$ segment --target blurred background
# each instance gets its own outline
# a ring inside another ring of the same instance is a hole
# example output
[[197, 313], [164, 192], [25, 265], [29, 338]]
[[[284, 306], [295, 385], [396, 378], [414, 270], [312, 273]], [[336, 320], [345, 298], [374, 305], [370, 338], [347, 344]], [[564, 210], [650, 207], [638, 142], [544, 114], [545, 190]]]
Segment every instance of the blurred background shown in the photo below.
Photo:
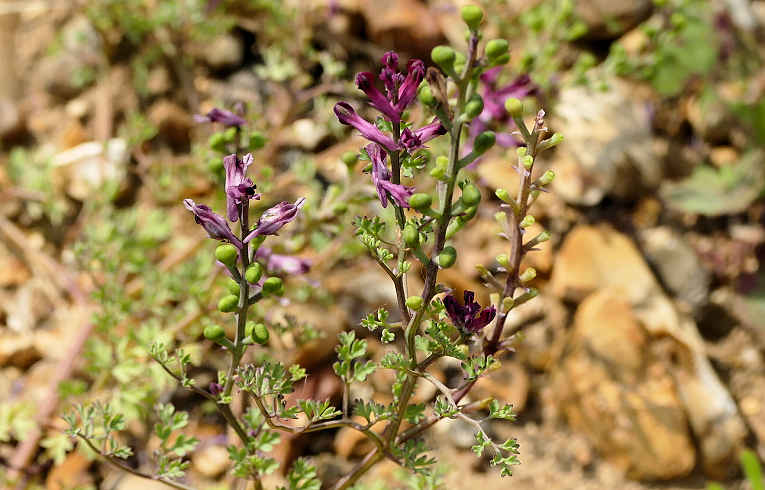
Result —
[[[199, 386], [212, 382], [224, 358], [200, 334], [205, 324], [224, 318], [214, 307], [224, 282], [213, 266], [212, 248], [180, 202], [189, 196], [222, 210], [220, 129], [192, 118], [218, 106], [243, 114], [255, 154], [252, 176], [268, 203], [308, 196], [304, 217], [280, 237], [275, 249], [310, 261], [310, 272], [290, 279], [289, 298], [262, 313], [279, 329], [274, 352], [310, 370], [300, 396], [338, 400], [341, 388], [331, 369], [337, 332], [355, 328], [366, 313], [396, 302], [393, 290], [353, 237], [352, 218], [376, 206], [367, 176], [341, 162], [340, 156], [363, 142], [337, 123], [331, 108], [341, 98], [362, 108], [364, 95], [352, 85], [357, 71], [377, 71], [381, 54], [391, 49], [427, 61], [435, 44], [465, 45], [459, 0], [0, 0], [0, 487], [17, 488], [134, 490], [156, 487], [116, 471], [73, 448], [59, 416], [75, 402], [107, 400], [129, 419], [124, 440], [137, 451], [130, 464], [146, 466], [153, 443], [147, 407], [166, 400], [191, 413], [190, 432], [202, 441], [191, 457], [190, 480], [200, 488], [228, 488], [226, 434], [212, 407], [175, 385], [149, 357], [145, 346], [160, 338], [191, 352]], [[507, 321], [524, 328], [500, 370], [477, 384], [474, 397], [491, 396], [514, 403], [519, 420], [489, 426], [495, 435], [519, 438], [522, 462], [512, 478], [501, 479], [470, 452], [472, 429], [458, 421], [443, 422], [430, 436], [444, 474], [429, 488], [602, 489], [702, 489], [715, 480], [730, 489], [761, 488], [741, 477], [740, 456], [746, 447], [765, 460], [765, 177], [765, 0], [478, 0], [486, 12], [484, 38], [506, 37], [511, 45], [511, 63], [481, 81], [486, 106], [479, 123], [499, 133], [512, 133], [502, 102], [510, 95], [524, 98], [529, 115], [544, 107], [551, 128], [566, 140], [540, 164], [557, 172], [552, 192], [540, 198], [535, 219], [553, 234], [541, 251], [527, 257], [538, 272], [539, 297], [513, 312]], [[461, 259], [441, 277], [451, 288], [483, 291], [476, 266], [497, 267], [494, 256], [505, 251], [492, 216], [500, 207], [493, 190], [517, 186], [511, 137], [507, 147], [496, 146], [471, 171], [487, 203], [456, 244]], [[326, 479], [347, 470], [370, 447], [356, 433], [341, 431], [284, 439], [275, 452], [281, 463], [311, 455]], [[391, 464], [381, 464], [365, 482], [365, 489], [407, 488], [407, 477]], [[390, 374], [378, 370], [361, 397], [390, 386]], [[445, 380], [454, 375], [453, 365], [434, 366]], [[380, 343], [369, 337], [371, 354], [381, 355]], [[426, 401], [436, 394], [425, 390], [416, 396]]]

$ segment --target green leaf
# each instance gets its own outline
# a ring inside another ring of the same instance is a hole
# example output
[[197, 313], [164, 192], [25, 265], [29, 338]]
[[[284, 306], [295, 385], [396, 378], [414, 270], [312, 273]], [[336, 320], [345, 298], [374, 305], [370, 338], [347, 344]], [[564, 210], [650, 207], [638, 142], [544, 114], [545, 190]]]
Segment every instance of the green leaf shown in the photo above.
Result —
[[765, 490], [765, 481], [763, 478], [762, 468], [757, 456], [752, 450], [742, 450], [739, 456], [742, 469], [747, 480], [750, 484], [752, 490]]

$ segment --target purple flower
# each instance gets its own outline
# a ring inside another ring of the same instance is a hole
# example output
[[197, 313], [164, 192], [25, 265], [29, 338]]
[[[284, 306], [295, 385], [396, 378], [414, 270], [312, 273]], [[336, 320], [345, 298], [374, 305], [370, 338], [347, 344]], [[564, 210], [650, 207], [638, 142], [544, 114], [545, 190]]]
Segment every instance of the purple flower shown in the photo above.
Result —
[[284, 273], [292, 275], [298, 275], [307, 273], [310, 268], [310, 261], [308, 260], [293, 256], [276, 254], [268, 247], [261, 246], [255, 254], [255, 258], [264, 262], [268, 271], [275, 273]]
[[195, 115], [194, 118], [197, 123], [212, 122], [217, 122], [221, 123], [226, 127], [238, 127], [246, 124], [246, 121], [241, 117], [228, 110], [216, 108], [212, 108], [206, 115]]
[[201, 204], [197, 205], [192, 199], [184, 199], [184, 206], [193, 213], [196, 223], [201, 225], [212, 239], [227, 241], [241, 249], [243, 243], [234, 235], [225, 219], [221, 216], [213, 212], [208, 206]]
[[351, 126], [358, 130], [365, 138], [378, 144], [391, 151], [399, 150], [399, 147], [391, 137], [384, 134], [374, 125], [361, 117], [357, 114], [350, 104], [343, 102], [338, 102], [334, 107], [334, 111], [340, 123]]
[[408, 64], [408, 73], [405, 79], [398, 89], [398, 99], [396, 103], [396, 108], [401, 112], [403, 112], [416, 96], [417, 90], [425, 75], [425, 65], [420, 59], [411, 59]]
[[211, 382], [209, 386], [209, 390], [212, 395], [216, 396], [222, 393], [223, 391], [223, 386], [220, 384], [215, 382]]
[[397, 204], [404, 208], [409, 208], [408, 200], [414, 192], [414, 188], [390, 182], [391, 174], [387, 167], [386, 162], [387, 155], [379, 145], [373, 143], [366, 146], [366, 150], [372, 162], [372, 168], [371, 172], [372, 180], [377, 190], [380, 201], [383, 207], [387, 207], [388, 201], [388, 196]]
[[247, 243], [256, 237], [263, 235], [276, 235], [279, 230], [284, 226], [295, 219], [299, 210], [305, 204], [305, 198], [300, 198], [294, 204], [283, 201], [265, 211], [261, 216], [259, 220], [256, 228], [245, 237], [244, 242]]
[[379, 91], [375, 85], [376, 78], [374, 74], [369, 72], [362, 72], [357, 74], [356, 79], [356, 86], [365, 93], [370, 100], [370, 104], [387, 117], [391, 122], [400, 122], [401, 112], [397, 110], [388, 98]]
[[[537, 88], [528, 75], [521, 75], [507, 85], [498, 88], [496, 84], [502, 67], [494, 67], [481, 75], [481, 93], [484, 103], [484, 109], [480, 115], [474, 119], [470, 125], [468, 141], [464, 149], [465, 155], [472, 150], [474, 138], [489, 128], [489, 125], [493, 122], [514, 127], [514, 123], [503, 105], [508, 98], [522, 98], [535, 92]], [[496, 132], [496, 141], [498, 145], [506, 148], [518, 146], [523, 143], [509, 132]]]
[[465, 290], [464, 293], [464, 305], [460, 305], [454, 295], [450, 294], [444, 297], [443, 302], [448, 315], [452, 321], [454, 325], [471, 333], [475, 333], [479, 331], [489, 324], [494, 318], [496, 314], [496, 309], [494, 305], [482, 309], [479, 303], [474, 300], [474, 292]]
[[246, 175], [247, 168], [252, 164], [253, 160], [252, 154], [248, 153], [240, 160], [235, 153], [224, 157], [224, 165], [226, 177], [225, 187], [227, 202], [227, 209], [228, 219], [233, 222], [238, 221], [239, 208], [242, 204], [246, 203], [251, 199], [260, 199], [260, 195], [255, 192], [256, 187], [252, 181]]
[[425, 147], [424, 143], [438, 136], [446, 133], [446, 129], [437, 118], [433, 122], [414, 131], [409, 128], [405, 128], [401, 135], [400, 141], [401, 145], [410, 153]]

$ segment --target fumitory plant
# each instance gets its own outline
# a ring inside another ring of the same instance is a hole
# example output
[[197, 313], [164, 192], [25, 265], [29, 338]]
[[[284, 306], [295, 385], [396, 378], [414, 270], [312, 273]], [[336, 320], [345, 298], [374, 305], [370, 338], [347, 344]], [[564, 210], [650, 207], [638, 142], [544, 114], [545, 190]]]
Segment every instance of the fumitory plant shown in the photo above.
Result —
[[[221, 242], [214, 255], [229, 276], [229, 292], [217, 304], [220, 311], [232, 315], [233, 337], [220, 325], [208, 325], [203, 336], [224, 348], [230, 363], [208, 387], [198, 386], [189, 374], [190, 356], [179, 349], [171, 353], [166, 345], [156, 344], [150, 349], [155, 360], [184, 387], [211, 401], [239, 439], [228, 446], [232, 473], [262, 490], [265, 477], [280, 465], [269, 454], [283, 433], [295, 435], [347, 427], [362, 433], [374, 446], [349, 473], [325, 485], [337, 490], [348, 489], [379, 462], [389, 459], [417, 474], [428, 474], [434, 461], [422, 436], [442, 419], [461, 419], [475, 428], [474, 453], [484, 456], [506, 476], [518, 462], [519, 446], [515, 439], [495, 442], [482, 425], [490, 419], [514, 420], [513, 407], [494, 399], [472, 400], [468, 396], [476, 381], [499, 366], [499, 356], [510, 348], [516, 331], [505, 331], [505, 319], [511, 310], [538, 295], [530, 285], [536, 274], [532, 268], [521, 270], [522, 257], [550, 237], [546, 231], [530, 238], [525, 232], [536, 220], [528, 210], [555, 177], [551, 170], [535, 176], [534, 165], [539, 154], [561, 142], [560, 134], [549, 134], [541, 109], [527, 126], [522, 101], [508, 97], [504, 104], [517, 129], [518, 147], [511, 164], [520, 175], [517, 196], [501, 188], [495, 192], [503, 208], [495, 216], [508, 243], [508, 252], [497, 257], [499, 268], [476, 264], [491, 292], [491, 304], [481, 304], [471, 290], [459, 296], [439, 281], [439, 272], [456, 264], [458, 252], [451, 242], [476, 215], [482, 199], [481, 190], [469, 180], [466, 168], [496, 143], [491, 130], [474, 135], [470, 151], [460, 151], [477, 117], [485, 110], [479, 89], [482, 74], [509, 61], [508, 42], [499, 38], [481, 43], [482, 9], [468, 5], [460, 11], [469, 31], [466, 54], [443, 45], [432, 49], [432, 68], [420, 60], [410, 59], [403, 71], [397, 53], [385, 53], [379, 74], [359, 73], [354, 81], [380, 116], [368, 121], [350, 103], [339, 101], [333, 109], [340, 123], [351, 126], [369, 141], [358, 154], [342, 155], [345, 163], [369, 173], [382, 209], [379, 215], [355, 218], [356, 237], [390, 279], [398, 300], [391, 312], [383, 307], [366, 315], [359, 323], [389, 349], [378, 364], [368, 358], [366, 341], [352, 331], [340, 333], [333, 367], [343, 386], [340, 407], [325, 400], [291, 399], [295, 384], [310, 374], [297, 364], [286, 365], [270, 356], [268, 345], [279, 332], [261, 318], [255, 305], [283, 295], [287, 286], [282, 276], [304, 272], [309, 265], [295, 258], [275, 255], [266, 242], [298, 217], [307, 200], [276, 203], [255, 219], [251, 216], [250, 201], [264, 199], [247, 173], [254, 160], [251, 154], [224, 156], [226, 211], [221, 214], [188, 198], [183, 204], [212, 239]], [[85, 406], [68, 415], [71, 433], [112, 464], [143, 477], [158, 480], [176, 488], [191, 488], [183, 482], [186, 458], [198, 441], [181, 433], [189, 417], [167, 403], [158, 406], [155, 433], [161, 443], [155, 451], [156, 472], [143, 474], [124, 460], [133, 453], [116, 436], [124, 427], [124, 419], [104, 405]], [[352, 384], [363, 384], [376, 369], [392, 370], [395, 376], [388, 405], [372, 399], [352, 399]], [[293, 463], [286, 480], [289, 490], [320, 488], [317, 469], [303, 458]], [[449, 386], [428, 370], [442, 357], [458, 360], [464, 377], [457, 386]], [[238, 129], [245, 122], [236, 114], [215, 110], [202, 118]], [[439, 395], [433, 400], [412, 400], [419, 383], [433, 383]], [[448, 140], [448, 154], [432, 158], [426, 144], [442, 136]], [[431, 115], [423, 124], [415, 124], [412, 116], [417, 99]], [[247, 349], [262, 345], [254, 363], [243, 362]], [[422, 288], [414, 292], [409, 280], [414, 273], [422, 276]]]

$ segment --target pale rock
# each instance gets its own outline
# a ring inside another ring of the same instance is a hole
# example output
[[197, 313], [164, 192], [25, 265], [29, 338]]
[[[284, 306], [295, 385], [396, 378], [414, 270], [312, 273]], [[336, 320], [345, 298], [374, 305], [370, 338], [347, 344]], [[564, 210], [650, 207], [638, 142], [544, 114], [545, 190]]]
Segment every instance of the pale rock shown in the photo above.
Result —
[[381, 2], [373, 0], [359, 0], [361, 11], [366, 21], [370, 40], [376, 44], [406, 51], [420, 56], [429, 53], [430, 49], [442, 39], [442, 34], [434, 13], [423, 2], [412, 0], [393, 0], [386, 2]]
[[639, 237], [644, 251], [648, 259], [652, 263], [665, 285], [672, 293], [695, 309], [701, 306], [705, 303], [709, 291], [710, 273], [704, 268], [695, 251], [683, 238], [680, 234], [665, 226], [640, 231]]
[[230, 462], [228, 452], [225, 447], [218, 445], [211, 445], [195, 451], [191, 459], [193, 469], [202, 475], [208, 478], [216, 478], [225, 472], [228, 467]]
[[575, 2], [574, 14], [577, 19], [585, 23], [588, 29], [584, 38], [592, 40], [598, 40], [615, 39], [639, 24], [650, 16], [652, 9], [652, 0], [623, 0], [619, 1], [599, 0], [580, 0]]
[[710, 161], [717, 167], [722, 167], [735, 164], [739, 159], [739, 152], [734, 148], [730, 146], [721, 146], [710, 149], [709, 156]]
[[641, 325], [630, 304], [619, 295], [609, 291], [601, 291], [593, 294], [584, 300], [577, 310], [570, 342], [560, 364], [560, 369], [554, 372], [554, 385], [562, 411], [573, 428], [584, 433], [606, 460], [638, 479], [670, 479], [685, 476], [691, 472], [695, 463], [695, 452], [684, 408], [671, 376], [663, 362], [651, 352], [648, 333]]
[[159, 134], [174, 147], [179, 148], [183, 147], [189, 144], [190, 140], [190, 133], [193, 123], [193, 118], [187, 111], [178, 105], [166, 99], [162, 99], [150, 107], [148, 113], [148, 118], [151, 123], [158, 128]]
[[218, 36], [210, 42], [206, 43], [203, 49], [203, 57], [206, 63], [212, 68], [217, 70], [234, 68], [240, 66], [242, 62], [244, 54], [244, 47], [241, 38], [229, 33]]
[[655, 156], [647, 107], [634, 97], [626, 83], [612, 79], [609, 91], [599, 91], [585, 87], [574, 87], [562, 89], [556, 116], [551, 124], [555, 127], [565, 128], [565, 141], [559, 145], [551, 163], [558, 175], [552, 184], [554, 191], [570, 204], [591, 206], [598, 204], [607, 194], [624, 199], [635, 198], [659, 185], [663, 172], [660, 162]]
[[293, 123], [290, 129], [290, 140], [298, 144], [302, 149], [310, 151], [316, 149], [320, 142], [328, 136], [328, 131], [325, 124], [319, 124], [312, 119], [308, 118], [299, 119]]
[[104, 143], [96, 141], [85, 142], [55, 155], [52, 160], [55, 175], [62, 181], [66, 183], [67, 194], [76, 199], [83, 201], [92, 195], [92, 193], [102, 191], [104, 184], [110, 181], [121, 180], [125, 175], [129, 154], [126, 141], [120, 138], [114, 138]]

